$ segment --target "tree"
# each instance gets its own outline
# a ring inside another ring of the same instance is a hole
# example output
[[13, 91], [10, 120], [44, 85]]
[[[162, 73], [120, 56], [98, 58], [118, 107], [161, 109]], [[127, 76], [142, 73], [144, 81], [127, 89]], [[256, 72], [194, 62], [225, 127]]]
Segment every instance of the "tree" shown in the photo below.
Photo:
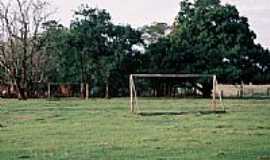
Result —
[[[142, 43], [141, 37], [141, 33], [135, 30], [129, 26], [125, 26], [115, 25], [111, 22], [111, 18], [109, 14], [104, 10], [99, 9], [90, 7], [86, 5], [82, 5], [75, 13], [76, 17], [73, 21], [71, 26], [70, 31], [73, 37], [72, 40], [72, 45], [74, 47], [79, 58], [79, 63], [81, 75], [81, 82], [95, 83], [96, 84], [92, 84], [92, 88], [102, 88], [101, 90], [105, 89], [104, 96], [109, 97], [112, 92], [113, 86], [118, 89], [115, 84], [122, 81], [120, 77], [115, 77], [121, 75], [124, 71], [129, 70], [123, 74], [127, 75], [127, 74], [132, 72], [129, 69], [134, 63], [137, 52], [133, 47]], [[92, 79], [96, 81], [94, 82], [92, 80]], [[117, 78], [117, 80], [113, 80]]]
[[127, 84], [128, 80], [129, 74], [134, 73], [138, 70], [138, 64], [141, 57], [141, 52], [135, 47], [139, 47], [143, 46], [142, 36], [141, 32], [134, 29], [130, 26], [113, 25], [112, 30], [108, 36], [108, 51], [105, 56], [101, 57], [100, 62], [102, 67], [100, 67], [104, 80], [106, 83], [106, 90], [105, 97], [109, 98], [109, 92], [114, 92], [109, 88], [119, 91], [120, 88], [126, 88], [129, 86], [121, 84]]
[[166, 23], [156, 22], [150, 25], [146, 25], [144, 26], [140, 29], [143, 34], [142, 37], [147, 45], [149, 45], [158, 42], [159, 39], [164, 37], [168, 35], [171, 30], [171, 27]]
[[[247, 18], [240, 16], [235, 6], [227, 5], [221, 5], [219, 0], [197, 0], [193, 4], [187, 0], [181, 2], [181, 9], [178, 15], [175, 28], [171, 35], [172, 49], [175, 52], [180, 53], [181, 57], [176, 57], [182, 60], [182, 64], [187, 67], [181, 68], [182, 72], [189, 73], [212, 74], [217, 74], [219, 81], [224, 82], [239, 83], [242, 81], [248, 81], [245, 73], [253, 73], [254, 68], [259, 62], [255, 60], [258, 56], [258, 48], [254, 41], [256, 37], [255, 33], [250, 30]], [[207, 85], [206, 81], [202, 80], [203, 87], [196, 86], [207, 96], [209, 96], [211, 92], [211, 86]], [[253, 69], [250, 69], [251, 65]]]
[[75, 13], [75, 20], [73, 20], [71, 26], [70, 31], [72, 35], [72, 45], [76, 51], [77, 57], [79, 58], [80, 74], [81, 83], [89, 82], [93, 79], [97, 78], [99, 67], [98, 61], [99, 57], [105, 55], [108, 51], [108, 37], [110, 30], [111, 32], [112, 23], [110, 22], [111, 18], [109, 14], [104, 10], [100, 10], [96, 8], [91, 8], [87, 5], [82, 5]]
[[43, 27], [45, 31], [42, 34], [42, 43], [43, 41], [42, 48], [43, 52], [45, 53], [48, 59], [44, 69], [47, 77], [47, 81], [52, 82], [67, 83], [77, 83], [81, 80], [77, 77], [80, 77], [79, 67], [79, 61], [77, 57], [77, 51], [73, 44], [73, 37], [74, 37], [71, 33], [69, 28], [67, 28], [55, 21], [49, 21], [45, 23], [44, 22]]
[[[107, 97], [127, 94], [128, 83], [128, 75], [136, 72], [140, 62], [141, 53], [138, 48], [143, 48], [143, 42], [141, 38], [141, 32], [129, 26], [115, 25], [111, 22], [110, 15], [104, 10], [96, 8], [92, 8], [86, 5], [81, 5], [75, 13], [75, 17], [72, 22], [70, 28], [66, 28], [54, 21], [50, 21], [43, 24], [45, 31], [42, 35], [43, 42], [43, 49], [47, 54], [48, 59], [50, 59], [47, 64], [47, 75], [49, 81], [62, 82], [89, 83], [93, 96], [103, 96]], [[82, 88], [82, 92], [84, 92], [84, 88]]]
[[34, 80], [33, 78], [39, 79], [43, 77], [33, 74], [37, 74], [37, 68], [40, 61], [41, 63], [42, 56], [39, 52], [41, 48], [40, 33], [41, 26], [51, 14], [47, 12], [49, 4], [48, 2], [39, 0], [11, 0], [6, 3], [4, 1], [0, 1], [0, 20], [1, 24], [0, 29], [1, 33], [0, 56], [0, 64], [4, 69], [6, 74], [12, 82], [16, 85], [18, 93], [18, 97], [21, 99], [26, 99], [29, 88]]

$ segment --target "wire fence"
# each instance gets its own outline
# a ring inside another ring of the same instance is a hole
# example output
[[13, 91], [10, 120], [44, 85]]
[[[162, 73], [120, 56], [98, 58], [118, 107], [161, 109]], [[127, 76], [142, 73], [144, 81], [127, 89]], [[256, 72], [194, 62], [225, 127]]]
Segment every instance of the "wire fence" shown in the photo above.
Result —
[[229, 98], [249, 98], [266, 97], [270, 97], [270, 85], [254, 85], [250, 84], [248, 85], [244, 84], [238, 85], [231, 85], [219, 84], [218, 87], [221, 92], [222, 97]]
[[[91, 96], [93, 91], [88, 84], [72, 83], [43, 83], [37, 82], [31, 84], [29, 88], [27, 93], [29, 98], [38, 98], [61, 97], [82, 97], [86, 98]], [[270, 85], [256, 85], [248, 84], [250, 85], [243, 84], [239, 85], [225, 84], [219, 84], [217, 86], [221, 93], [221, 96], [225, 98], [256, 98], [260, 97], [265, 98], [270, 98]], [[163, 93], [168, 97], [200, 97], [201, 93], [197, 90], [193, 88], [175, 86], [173, 89], [166, 91], [167, 94]], [[15, 85], [9, 84], [0, 84], [0, 97], [9, 98], [17, 98], [17, 89]], [[156, 95], [155, 90], [139, 85], [138, 88], [138, 94], [143, 97], [155, 97]]]
[[[29, 88], [28, 87], [27, 94], [28, 98], [39, 98], [68, 97], [85, 97], [86, 95], [86, 84], [72, 83], [32, 83]], [[17, 94], [18, 90], [15, 85], [9, 84], [0, 84], [0, 96], [4, 98], [17, 98]]]

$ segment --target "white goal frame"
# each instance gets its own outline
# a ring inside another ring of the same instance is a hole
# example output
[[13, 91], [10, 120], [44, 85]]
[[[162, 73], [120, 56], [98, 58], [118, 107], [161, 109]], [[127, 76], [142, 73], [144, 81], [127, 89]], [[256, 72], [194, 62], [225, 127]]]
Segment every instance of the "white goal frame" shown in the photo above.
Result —
[[[212, 100], [211, 105], [212, 103], [211, 107], [213, 111], [216, 111], [217, 107], [217, 99], [219, 95], [219, 97], [220, 103], [222, 100], [221, 94], [217, 89], [217, 77], [216, 75], [208, 74], [131, 74], [129, 78], [130, 97], [130, 112], [135, 113], [135, 107], [138, 107], [138, 101], [136, 87], [134, 80], [136, 78], [204, 78], [202, 77], [211, 78], [213, 81]], [[224, 109], [225, 111], [225, 108]]]

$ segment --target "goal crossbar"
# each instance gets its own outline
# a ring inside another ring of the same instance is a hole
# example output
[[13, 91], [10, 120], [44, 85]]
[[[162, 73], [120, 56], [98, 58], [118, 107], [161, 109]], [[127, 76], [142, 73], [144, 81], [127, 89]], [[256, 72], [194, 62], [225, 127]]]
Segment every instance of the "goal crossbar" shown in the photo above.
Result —
[[[216, 110], [217, 104], [216, 100], [217, 98], [217, 79], [216, 75], [212, 74], [131, 74], [129, 79], [130, 97], [130, 110], [133, 114], [135, 111], [135, 106], [138, 107], [137, 100], [137, 93], [135, 84], [134, 79], [134, 78], [138, 77], [136, 78], [211, 78], [213, 81], [213, 85], [212, 104], [213, 110]], [[219, 95], [220, 101], [222, 100], [221, 97], [221, 95]]]

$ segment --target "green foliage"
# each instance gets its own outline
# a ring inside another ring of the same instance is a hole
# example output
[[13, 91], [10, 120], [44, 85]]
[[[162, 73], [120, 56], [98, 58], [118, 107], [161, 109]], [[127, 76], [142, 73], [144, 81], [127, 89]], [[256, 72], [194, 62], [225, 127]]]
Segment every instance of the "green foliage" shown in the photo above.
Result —
[[[181, 2], [181, 9], [177, 17], [173, 30], [170, 35], [149, 46], [148, 52], [151, 64], [151, 68], [149, 68], [149, 73], [155, 73], [159, 72], [164, 73], [186, 73], [209, 74], [217, 74], [219, 82], [226, 83], [239, 83], [243, 81], [247, 83], [251, 82], [258, 83], [266, 83], [270, 81], [269, 77], [264, 75], [269, 74], [267, 65], [265, 61], [258, 57], [263, 57], [269, 60], [269, 51], [265, 50], [254, 42], [256, 36], [254, 32], [250, 30], [247, 18], [240, 16], [238, 11], [235, 6], [227, 5], [221, 5], [220, 0], [197, 0], [193, 3], [187, 0]], [[211, 85], [203, 80], [199, 83], [203, 83], [202, 91], [209, 96], [211, 92]]]
[[160, 38], [165, 37], [168, 32], [171, 28], [167, 23], [160, 23], [156, 22], [150, 25], [146, 25], [141, 28], [141, 32], [143, 33], [143, 38], [146, 44], [150, 45], [151, 44], [156, 43], [159, 39]]
[[[110, 85], [112, 87], [110, 91], [116, 93], [113, 95], [121, 94], [127, 94], [127, 90], [123, 93], [119, 93], [119, 89], [127, 88], [127, 84], [126, 82], [129, 74], [136, 72], [140, 56], [140, 52], [133, 47], [143, 45], [141, 38], [141, 32], [138, 31], [129, 26], [114, 25], [111, 21], [110, 15], [106, 11], [95, 8], [91, 8], [86, 5], [81, 5], [75, 13], [75, 17], [72, 21], [70, 28], [65, 28], [55, 22], [49, 22], [45, 25], [46, 31], [44, 34], [46, 52], [52, 57], [50, 75], [48, 80], [55, 82], [77, 82], [90, 83], [92, 89], [103, 91], [106, 85]], [[101, 93], [97, 93], [98, 96], [105, 95]]]
[[189, 54], [188, 58], [189, 66], [185, 72], [196, 73], [204, 73], [217, 74], [220, 80], [225, 82], [229, 80], [237, 81], [241, 80], [241, 64], [243, 64], [248, 51], [256, 45], [254, 44], [255, 34], [250, 30], [246, 18], [239, 16], [237, 9], [233, 6], [227, 5], [225, 6], [221, 5], [219, 1], [213, 1], [199, 0], [193, 4], [183, 1], [181, 11], [179, 12], [177, 24], [177, 30], [172, 37], [176, 49], [180, 49], [182, 52], [189, 51], [183, 54]]
[[78, 59], [76, 55], [73, 53], [77, 51], [72, 47], [72, 35], [69, 29], [64, 27], [56, 22], [54, 21], [50, 21], [48, 22], [43, 24], [43, 28], [47, 31], [43, 32], [42, 38], [43, 42], [43, 49], [49, 59], [48, 63], [45, 67], [46, 73], [47, 78], [48, 76], [48, 81], [53, 82], [77, 82], [78, 80], [79, 72], [77, 68], [78, 64]]
[[[89, 82], [93, 90], [99, 90], [98, 96], [104, 96], [106, 86], [110, 88], [108, 92], [114, 96], [127, 95], [128, 91], [128, 75], [132, 73], [177, 73], [216, 74], [219, 82], [224, 83], [242, 83], [240, 82], [264, 84], [270, 81], [270, 52], [254, 42], [256, 36], [254, 32], [250, 29], [247, 18], [240, 16], [238, 11], [235, 6], [229, 5], [222, 5], [219, 0], [197, 0], [193, 2], [186, 0], [181, 2], [181, 7], [173, 27], [171, 27], [165, 23], [154, 23], [150, 25], [142, 27], [139, 31], [130, 26], [116, 25], [112, 23], [110, 15], [107, 11], [96, 8], [92, 8], [86, 5], [81, 5], [74, 13], [74, 18], [68, 29], [52, 20], [44, 25], [46, 31], [43, 33], [44, 51], [50, 60], [44, 67], [49, 81], [56, 82]], [[193, 84], [197, 88], [204, 92], [206, 96], [210, 96], [212, 87], [207, 79], [200, 79], [196, 82], [202, 83], [203, 87]], [[162, 86], [162, 84], [155, 84], [149, 83], [148, 86]], [[173, 83], [166, 80], [160, 83]], [[171, 30], [170, 34], [167, 33]]]
[[71, 25], [71, 32], [73, 36], [72, 42], [72, 46], [75, 48], [79, 58], [78, 62], [79, 62], [81, 77], [81, 82], [85, 82], [97, 77], [99, 69], [99, 65], [98, 61], [104, 56], [108, 54], [108, 38], [112, 28], [112, 25], [110, 21], [110, 15], [104, 10], [95, 9], [89, 8], [86, 4], [86, 6], [82, 5], [75, 13], [76, 18], [73, 21]]
[[198, 7], [204, 7], [215, 6], [220, 5], [220, 0], [196, 0], [194, 5]]

